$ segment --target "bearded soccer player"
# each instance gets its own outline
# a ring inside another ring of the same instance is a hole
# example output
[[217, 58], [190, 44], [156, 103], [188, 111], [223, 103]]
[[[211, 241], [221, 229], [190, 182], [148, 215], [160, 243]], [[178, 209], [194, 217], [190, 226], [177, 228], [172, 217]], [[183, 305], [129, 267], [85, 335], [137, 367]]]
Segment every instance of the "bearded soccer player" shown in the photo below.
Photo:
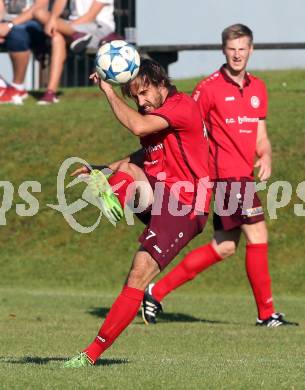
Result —
[[216, 209], [221, 210], [235, 202], [235, 206], [230, 214], [221, 212], [214, 213], [213, 223], [215, 232], [212, 240], [209, 244], [192, 251], [167, 275], [154, 285], [150, 284], [145, 293], [142, 312], [145, 323], [156, 323], [156, 316], [162, 309], [161, 302], [168, 293], [192, 279], [203, 270], [235, 253], [242, 232], [246, 239], [246, 269], [248, 278], [251, 285], [258, 311], [257, 326], [277, 327], [283, 325], [298, 325], [285, 320], [282, 313], [277, 313], [274, 307], [271, 289], [271, 281], [268, 268], [268, 235], [262, 205], [255, 191], [254, 168], [258, 168], [258, 178], [262, 181], [268, 180], [271, 174], [271, 147], [267, 134], [266, 124], [267, 104], [267, 94], [264, 82], [246, 71], [246, 67], [253, 50], [253, 33], [246, 25], [238, 24], [228, 27], [222, 33], [222, 48], [227, 61], [220, 69], [199, 83], [193, 92], [193, 97], [199, 107], [209, 135], [210, 150], [209, 154], [210, 176], [214, 186]]
[[[121, 99], [110, 85], [93, 75], [107, 99], [117, 119], [134, 135], [140, 138], [143, 150], [108, 166], [114, 173], [106, 180], [102, 173], [93, 172], [93, 184], [97, 186], [104, 211], [108, 211], [118, 217], [128, 200], [128, 187], [135, 182], [141, 183], [139, 198], [146, 199], [149, 206], [141, 215], [142, 219], [146, 219], [147, 224], [139, 240], [141, 245], [134, 257], [125, 285], [110, 310], [95, 339], [82, 352], [65, 363], [64, 367], [79, 367], [94, 364], [101, 354], [108, 349], [120, 334], [134, 319], [141, 305], [145, 289], [150, 281], [165, 267], [190, 240], [202, 231], [206, 223], [209, 204], [208, 189], [205, 203], [194, 208], [201, 177], [208, 177], [208, 144], [204, 134], [200, 112], [194, 100], [186, 94], [177, 92], [176, 88], [172, 86], [164, 70], [154, 61], [143, 59], [137, 77], [123, 88], [123, 93], [134, 100], [138, 107], [138, 113]], [[88, 174], [88, 167], [80, 167], [72, 175]], [[142, 155], [142, 161], [138, 160]], [[112, 187], [116, 194], [112, 193]]]

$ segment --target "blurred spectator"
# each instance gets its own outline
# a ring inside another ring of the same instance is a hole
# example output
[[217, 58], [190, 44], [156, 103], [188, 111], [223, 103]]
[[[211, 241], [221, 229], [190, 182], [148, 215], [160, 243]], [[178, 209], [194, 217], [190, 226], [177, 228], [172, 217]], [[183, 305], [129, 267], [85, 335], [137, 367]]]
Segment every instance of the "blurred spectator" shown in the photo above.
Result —
[[46, 37], [41, 24], [33, 19], [34, 12], [39, 9], [43, 9], [47, 10], [48, 4], [48, 0], [37, 0], [32, 4], [27, 0], [7, 0], [4, 5], [3, 0], [0, 0], [0, 16], [2, 21], [0, 24], [0, 44], [3, 44], [8, 52], [12, 63], [13, 71], [13, 79], [10, 85], [1, 84], [0, 89], [0, 103], [11, 103], [20, 104], [28, 95], [24, 85], [24, 81], [28, 64], [30, 59], [31, 51], [45, 45]]
[[70, 7], [70, 15], [69, 20], [64, 20], [61, 16], [68, 0], [55, 0], [51, 13], [41, 9], [35, 13], [35, 17], [40, 23], [44, 24], [44, 30], [47, 35], [51, 37], [51, 41], [52, 49], [51, 54], [50, 75], [47, 90], [37, 104], [48, 104], [57, 103], [58, 99], [56, 95], [67, 54], [66, 45], [67, 41], [70, 45], [70, 49], [76, 53], [83, 51], [87, 46], [96, 49], [102, 39], [114, 32], [115, 26], [113, 12], [113, 0], [71, 0]]
[[2, 22], [4, 18], [5, 13], [6, 13], [3, 1], [1, 1], [0, 4], [0, 21]]

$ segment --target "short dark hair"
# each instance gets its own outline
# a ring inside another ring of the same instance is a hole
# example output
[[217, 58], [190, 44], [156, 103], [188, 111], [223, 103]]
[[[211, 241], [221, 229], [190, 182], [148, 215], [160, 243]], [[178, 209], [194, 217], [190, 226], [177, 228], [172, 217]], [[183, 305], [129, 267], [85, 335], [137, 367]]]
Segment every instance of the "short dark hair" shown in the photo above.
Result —
[[[135, 80], [139, 80], [143, 82], [144, 85], [149, 85], [149, 84], [153, 85], [157, 87], [161, 85], [168, 89], [172, 86], [169, 78], [164, 68], [157, 62], [151, 59], [141, 58], [140, 66], [138, 74]], [[127, 83], [122, 85], [121, 89], [123, 96], [131, 97], [130, 84], [131, 86], [132, 80]]]
[[234, 24], [224, 29], [222, 33], [222, 46], [225, 47], [226, 43], [228, 40], [237, 39], [243, 37], [249, 37], [251, 45], [253, 41], [253, 33], [251, 29], [245, 25], [241, 24]]

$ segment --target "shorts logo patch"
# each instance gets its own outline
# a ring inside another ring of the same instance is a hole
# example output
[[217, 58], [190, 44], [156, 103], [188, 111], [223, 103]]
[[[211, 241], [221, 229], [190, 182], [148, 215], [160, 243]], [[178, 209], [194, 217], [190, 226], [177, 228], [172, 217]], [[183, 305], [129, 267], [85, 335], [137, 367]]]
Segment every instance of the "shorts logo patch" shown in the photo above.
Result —
[[156, 236], [156, 233], [151, 230], [149, 230], [149, 234], [147, 235], [146, 240], [150, 240], [149, 239]]
[[235, 99], [235, 97], [233, 96], [227, 96], [229, 97], [225, 97], [225, 101], [234, 101]]
[[157, 252], [161, 254], [162, 252], [162, 250], [156, 245], [153, 246], [153, 247]]
[[257, 108], [260, 106], [260, 99], [256, 96], [252, 96], [251, 99], [251, 106], [256, 109]]
[[246, 216], [250, 218], [251, 217], [252, 217], [264, 214], [263, 208], [262, 206], [258, 206], [260, 207], [251, 208], [244, 211], [243, 212]]

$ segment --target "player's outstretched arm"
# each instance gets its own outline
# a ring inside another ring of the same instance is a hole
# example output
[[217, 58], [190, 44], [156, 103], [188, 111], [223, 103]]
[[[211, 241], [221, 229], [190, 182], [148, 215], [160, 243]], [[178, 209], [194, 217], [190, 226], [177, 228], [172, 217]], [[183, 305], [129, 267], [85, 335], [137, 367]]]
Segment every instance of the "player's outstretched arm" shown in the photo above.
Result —
[[114, 114], [121, 123], [125, 127], [133, 134], [140, 137], [166, 129], [169, 125], [165, 119], [158, 116], [148, 115], [143, 115], [139, 113], [128, 105], [121, 97], [119, 97], [110, 84], [100, 79], [97, 73], [93, 73], [90, 77], [94, 82], [98, 84], [100, 88], [105, 94]]
[[266, 120], [259, 120], [257, 134], [256, 153], [258, 158], [255, 164], [255, 168], [259, 168], [258, 175], [259, 179], [262, 181], [268, 180], [271, 176], [272, 164], [272, 151], [271, 144], [268, 137], [267, 131]]

